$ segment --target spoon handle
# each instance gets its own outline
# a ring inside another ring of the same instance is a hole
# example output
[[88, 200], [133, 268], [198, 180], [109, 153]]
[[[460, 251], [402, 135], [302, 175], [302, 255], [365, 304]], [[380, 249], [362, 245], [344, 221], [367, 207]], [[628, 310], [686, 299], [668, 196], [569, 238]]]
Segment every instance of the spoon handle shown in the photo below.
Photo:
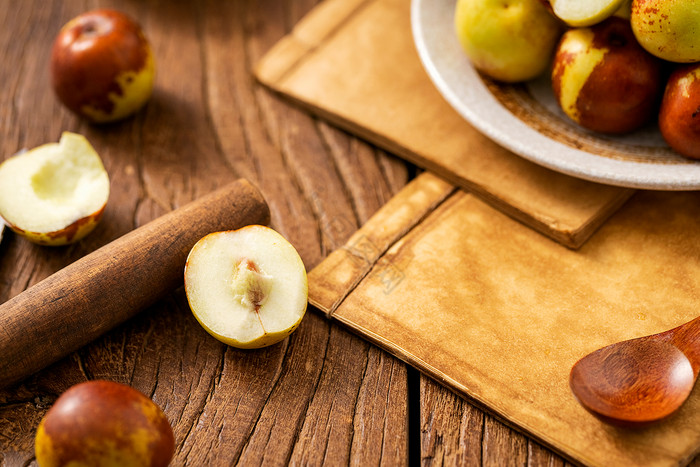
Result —
[[700, 316], [691, 321], [658, 335], [661, 340], [665, 340], [672, 344], [684, 353], [690, 362], [696, 378], [700, 369]]

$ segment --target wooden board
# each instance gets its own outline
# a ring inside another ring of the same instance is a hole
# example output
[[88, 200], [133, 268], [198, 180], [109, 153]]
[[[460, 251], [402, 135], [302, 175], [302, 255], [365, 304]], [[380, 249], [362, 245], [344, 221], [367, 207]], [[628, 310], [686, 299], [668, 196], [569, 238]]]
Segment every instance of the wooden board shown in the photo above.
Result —
[[696, 389], [678, 413], [666, 421], [643, 430], [617, 429], [601, 423], [577, 404], [568, 387], [568, 372], [579, 358], [604, 345], [669, 329], [696, 317], [700, 299], [700, 248], [694, 236], [700, 229], [700, 193], [640, 192], [608, 221], [585, 245], [575, 252], [549, 240], [429, 173], [415, 180], [385, 206], [340, 249], [334, 252], [309, 274], [311, 302], [337, 320], [521, 430], [532, 435], [574, 461], [592, 465], [643, 465], [666, 466], [687, 463], [700, 449], [700, 392]]
[[377, 145], [441, 176], [451, 182], [474, 193], [506, 213], [567, 246], [578, 247], [632, 194], [632, 190], [601, 185], [553, 172], [523, 159], [493, 143], [463, 120], [440, 96], [423, 69], [413, 44], [410, 26], [410, 2], [406, 0], [326, 0], [308, 15], [260, 61], [256, 73], [259, 80], [312, 112]]

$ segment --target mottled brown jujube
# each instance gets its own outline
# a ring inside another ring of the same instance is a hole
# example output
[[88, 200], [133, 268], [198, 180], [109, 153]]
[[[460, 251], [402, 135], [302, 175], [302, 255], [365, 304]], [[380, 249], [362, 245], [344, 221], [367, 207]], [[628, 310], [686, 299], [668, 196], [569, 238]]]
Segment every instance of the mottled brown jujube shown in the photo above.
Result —
[[[63, 104], [73, 112], [94, 121], [108, 121], [121, 118], [136, 110], [144, 102], [134, 102], [128, 112], [118, 108], [115, 100], [129, 98], [128, 93], [134, 92], [128, 87], [133, 84], [138, 74], [144, 72], [152, 74], [152, 54], [150, 46], [139, 24], [128, 16], [118, 11], [106, 9], [85, 12], [71, 20], [62, 27], [53, 44], [50, 64], [52, 84], [54, 91]], [[136, 91], [141, 96], [136, 100], [143, 101], [149, 97], [152, 84], [152, 77], [148, 83], [139, 86], [149, 88]]]
[[75, 385], [60, 396], [42, 420], [37, 431], [35, 446], [37, 461], [41, 467], [120, 465], [129, 465], [135, 467], [166, 467], [174, 454], [174, 437], [172, 429], [164, 413], [153, 401], [138, 391], [128, 386], [110, 381], [96, 380]]

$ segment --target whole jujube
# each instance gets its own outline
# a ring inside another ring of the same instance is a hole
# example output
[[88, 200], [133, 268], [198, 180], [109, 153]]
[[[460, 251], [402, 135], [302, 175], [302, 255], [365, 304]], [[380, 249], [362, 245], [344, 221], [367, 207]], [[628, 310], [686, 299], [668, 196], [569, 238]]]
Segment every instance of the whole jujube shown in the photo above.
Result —
[[698, 26], [700, 19], [700, 7], [697, 0], [633, 0], [631, 6], [631, 26], [640, 45], [659, 58], [673, 62], [690, 63], [700, 61], [700, 30]]
[[571, 29], [564, 34], [555, 52], [552, 80], [553, 91], [561, 107], [570, 118], [585, 128], [605, 133], [625, 133], [638, 128], [655, 118], [663, 88], [662, 62], [648, 53], [636, 42], [628, 21], [614, 17], [589, 28]]
[[51, 57], [51, 74], [54, 91], [64, 105], [77, 114], [97, 123], [114, 121], [127, 117], [142, 107], [151, 96], [154, 81], [155, 65], [150, 45], [138, 24], [128, 16], [116, 10], [101, 9], [83, 13], [65, 24], [54, 41]]
[[700, 64], [692, 64], [679, 67], [673, 71], [667, 82], [659, 114], [659, 127], [663, 137], [672, 149], [686, 157], [700, 160]]
[[174, 453], [174, 437], [169, 422], [159, 407], [150, 399], [131, 387], [114, 382], [96, 380], [75, 385], [62, 394], [43, 418], [38, 428], [35, 441], [35, 450], [37, 462], [41, 467], [76, 466], [111, 466], [118, 465], [159, 467], [168, 465]]

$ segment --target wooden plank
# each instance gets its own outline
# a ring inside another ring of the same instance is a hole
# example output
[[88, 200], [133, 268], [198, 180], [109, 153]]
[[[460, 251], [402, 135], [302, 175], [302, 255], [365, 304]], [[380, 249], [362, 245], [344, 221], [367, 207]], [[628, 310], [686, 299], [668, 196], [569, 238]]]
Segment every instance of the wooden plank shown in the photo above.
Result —
[[475, 466], [482, 465], [484, 426], [485, 415], [455, 394], [447, 391], [429, 378], [422, 376], [420, 380], [421, 414], [421, 432], [425, 434], [422, 440], [421, 460], [428, 465], [468, 465]]

